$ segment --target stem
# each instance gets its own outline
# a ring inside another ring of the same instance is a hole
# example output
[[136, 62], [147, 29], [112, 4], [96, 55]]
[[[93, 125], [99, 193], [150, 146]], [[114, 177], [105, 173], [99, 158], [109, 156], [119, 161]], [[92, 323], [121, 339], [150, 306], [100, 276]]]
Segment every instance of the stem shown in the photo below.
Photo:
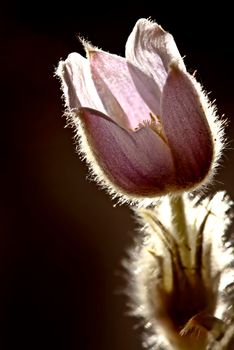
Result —
[[188, 236], [188, 232], [186, 219], [184, 207], [184, 201], [181, 195], [178, 195], [180, 196], [170, 198], [170, 202], [172, 217], [172, 223], [173, 231], [177, 240], [178, 241], [182, 260], [185, 266], [185, 267], [189, 268], [190, 266], [190, 251], [191, 249], [189, 243]]

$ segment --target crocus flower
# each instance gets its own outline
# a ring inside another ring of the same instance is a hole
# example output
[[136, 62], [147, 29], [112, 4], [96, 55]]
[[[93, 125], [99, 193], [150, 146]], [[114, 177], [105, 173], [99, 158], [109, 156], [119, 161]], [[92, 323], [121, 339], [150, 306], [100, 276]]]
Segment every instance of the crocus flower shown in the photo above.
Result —
[[[130, 313], [139, 319], [139, 323], [143, 325], [145, 331], [144, 342], [145, 347], [154, 350], [225, 350], [234, 348], [234, 267], [233, 242], [228, 237], [227, 230], [231, 222], [230, 211], [230, 200], [224, 192], [218, 192], [211, 199], [207, 198], [202, 201], [197, 198], [191, 199], [183, 194], [185, 213], [187, 224], [188, 244], [186, 248], [175, 232], [172, 224], [173, 214], [170, 210], [169, 200], [168, 196], [162, 199], [159, 205], [152, 209], [136, 209], [141, 229], [133, 247], [129, 251], [129, 258], [124, 261], [124, 265], [128, 272], [127, 279], [129, 285], [128, 292], [131, 308]], [[185, 261], [185, 249], [188, 254]]]
[[220, 151], [222, 134], [220, 130], [220, 121], [217, 121], [213, 105], [209, 103], [200, 86], [193, 77], [187, 72], [183, 61], [172, 36], [166, 32], [157, 24], [145, 19], [139, 19], [127, 41], [125, 58], [100, 50], [84, 42], [87, 54], [87, 59], [77, 53], [71, 53], [65, 61], [61, 61], [56, 73], [61, 79], [68, 114], [77, 131], [80, 142], [80, 151], [89, 164], [97, 180], [109, 188], [111, 192], [128, 198], [147, 198], [193, 189], [210, 179]]

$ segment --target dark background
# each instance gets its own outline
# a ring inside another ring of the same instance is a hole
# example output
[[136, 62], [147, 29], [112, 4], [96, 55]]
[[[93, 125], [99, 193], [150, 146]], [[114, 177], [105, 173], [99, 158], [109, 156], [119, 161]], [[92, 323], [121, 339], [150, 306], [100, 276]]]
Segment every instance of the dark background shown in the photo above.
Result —
[[211, 99], [216, 99], [220, 116], [224, 114], [229, 120], [227, 133], [230, 143], [215, 181], [211, 187], [211, 191], [226, 188], [234, 199], [233, 176], [234, 154], [232, 150], [234, 137], [233, 102], [233, 40], [232, 9], [224, 2], [204, 8], [205, 2], [188, 2], [187, 6], [177, 3], [154, 4], [122, 2], [101, 3], [64, 1], [60, 4], [52, 2], [32, 2], [27, 4], [19, 1], [1, 5], [1, 128], [1, 156], [0, 267], [0, 349], [27, 349], [134, 350], [141, 349], [139, 332], [133, 329], [137, 322], [126, 316], [126, 299], [120, 292], [125, 286], [121, 265], [121, 260], [132, 241], [135, 225], [131, 212], [126, 206], [114, 207], [115, 202], [94, 184], [86, 180], [87, 169], [75, 153], [72, 130], [65, 127], [59, 82], [52, 76], [58, 61], [73, 51], [83, 52], [76, 34], [81, 34], [95, 45], [111, 52], [123, 55], [125, 42], [137, 18], [150, 16], [173, 34], [182, 55], [186, 55], [185, 61], [190, 72], [198, 70], [197, 76], [210, 94]]

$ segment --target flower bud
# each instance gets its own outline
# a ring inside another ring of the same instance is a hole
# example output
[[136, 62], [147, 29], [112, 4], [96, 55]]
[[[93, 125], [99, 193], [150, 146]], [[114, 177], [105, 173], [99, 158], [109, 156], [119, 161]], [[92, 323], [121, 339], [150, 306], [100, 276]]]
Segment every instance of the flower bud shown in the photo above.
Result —
[[95, 48], [84, 42], [87, 53], [87, 59], [76, 53], [71, 53], [65, 61], [61, 61], [56, 73], [61, 79], [69, 121], [74, 125], [80, 142], [79, 150], [86, 159], [97, 181], [108, 188], [110, 192], [127, 200], [136, 200], [156, 197], [170, 193], [179, 193], [195, 189], [210, 180], [218, 160], [222, 143], [222, 133], [221, 122], [216, 118], [214, 106], [210, 103], [195, 78], [188, 73], [172, 36], [166, 32], [156, 23], [141, 18], [136, 24], [127, 41], [125, 58]]
[[131, 314], [137, 317], [145, 329], [144, 343], [146, 347], [151, 349], [188, 350], [226, 349], [233, 335], [234, 310], [233, 306], [234, 298], [234, 268], [233, 243], [228, 238], [227, 229], [230, 224], [230, 202], [225, 193], [219, 192], [211, 199], [206, 199], [197, 204], [197, 199], [191, 200], [184, 195], [185, 213], [187, 224], [188, 241], [186, 245], [175, 232], [172, 224], [173, 220], [168, 197], [163, 198], [158, 206], [153, 209], [139, 209], [135, 210], [142, 228], [134, 245], [129, 251], [129, 258], [124, 261], [124, 265], [128, 272], [127, 279], [129, 286], [127, 294], [130, 300]]

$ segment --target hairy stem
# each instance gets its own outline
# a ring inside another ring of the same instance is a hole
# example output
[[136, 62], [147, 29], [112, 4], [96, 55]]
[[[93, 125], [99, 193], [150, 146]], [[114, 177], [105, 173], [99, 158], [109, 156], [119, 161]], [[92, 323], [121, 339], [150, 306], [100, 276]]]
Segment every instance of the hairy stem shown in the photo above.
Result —
[[191, 263], [190, 254], [191, 249], [189, 244], [188, 235], [188, 229], [187, 224], [184, 207], [184, 201], [182, 196], [176, 196], [178, 197], [173, 197], [170, 199], [170, 203], [172, 216], [172, 220], [173, 230], [175, 237], [179, 244], [182, 261], [185, 267], [189, 268]]

